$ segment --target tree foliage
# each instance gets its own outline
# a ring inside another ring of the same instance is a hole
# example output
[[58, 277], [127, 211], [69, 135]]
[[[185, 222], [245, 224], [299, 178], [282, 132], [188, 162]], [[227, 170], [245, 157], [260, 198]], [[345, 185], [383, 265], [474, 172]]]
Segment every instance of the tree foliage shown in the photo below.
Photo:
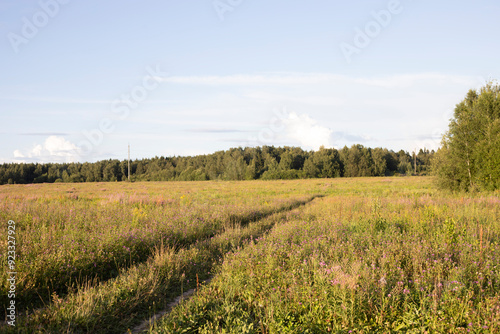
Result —
[[[281, 147], [267, 146], [251, 148], [235, 148], [210, 154], [191, 157], [158, 157], [131, 161], [131, 180], [136, 181], [184, 181], [229, 180], [276, 179], [322, 178], [392, 175], [396, 173], [412, 173], [407, 169], [400, 171], [401, 161], [409, 162], [409, 153], [402, 151], [398, 153], [382, 148], [371, 149], [360, 145], [354, 145], [340, 150], [322, 147], [317, 151], [306, 151], [296, 147]], [[63, 164], [49, 163], [44, 164], [26, 163], [14, 163], [0, 165], [0, 184], [58, 182], [111, 182], [127, 180], [127, 160], [106, 160], [93, 163], [67, 163]], [[435, 153], [425, 150], [418, 154], [417, 171], [421, 174], [425, 175], [430, 157]]]
[[500, 86], [489, 83], [478, 91], [470, 90], [464, 100], [457, 104], [454, 112], [454, 116], [450, 122], [448, 132], [443, 136], [442, 145], [433, 159], [433, 170], [437, 177], [440, 186], [447, 189], [472, 191], [477, 190], [492, 190], [500, 188]]

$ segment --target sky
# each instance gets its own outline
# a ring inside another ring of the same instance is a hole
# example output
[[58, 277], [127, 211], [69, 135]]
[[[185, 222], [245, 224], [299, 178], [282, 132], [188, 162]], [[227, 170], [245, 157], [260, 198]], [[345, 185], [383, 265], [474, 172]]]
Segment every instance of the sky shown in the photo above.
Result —
[[143, 0], [78, 1], [74, 0], [0, 0], [0, 162], [78, 162], [126, 158], [129, 144], [132, 159], [169, 156], [206, 154], [235, 147], [271, 145], [278, 146], [299, 146], [306, 150], [317, 150], [320, 146], [340, 148], [355, 144], [399, 150], [437, 149], [455, 108], [470, 89], [478, 89], [490, 81], [500, 78], [498, 33], [500, 29], [500, 2], [491, 0], [468, 1], [392, 0], [387, 1], [277, 0]]

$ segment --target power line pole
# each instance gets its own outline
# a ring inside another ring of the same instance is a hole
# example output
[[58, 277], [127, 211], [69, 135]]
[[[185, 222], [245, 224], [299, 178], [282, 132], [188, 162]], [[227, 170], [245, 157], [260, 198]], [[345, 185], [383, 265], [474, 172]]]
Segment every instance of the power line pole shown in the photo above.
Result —
[[415, 175], [417, 175], [416, 160], [417, 155], [416, 151], [416, 147], [414, 153], [414, 167]]
[[130, 183], [130, 144], [128, 144], [128, 180]]

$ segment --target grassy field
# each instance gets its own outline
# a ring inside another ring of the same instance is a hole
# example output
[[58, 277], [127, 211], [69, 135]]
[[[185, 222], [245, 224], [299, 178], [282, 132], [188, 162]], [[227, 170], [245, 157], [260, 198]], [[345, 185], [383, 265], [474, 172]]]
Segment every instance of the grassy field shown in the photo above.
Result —
[[[451, 332], [500, 333], [500, 193], [454, 194], [437, 191], [429, 177], [410, 178], [374, 178], [279, 181], [62, 184], [1, 186], [0, 190], [1, 304], [5, 311], [8, 304], [7, 228], [9, 219], [16, 222], [16, 301], [18, 316], [15, 329], [0, 325], [0, 332], [53, 333], [125, 333], [167, 306], [173, 300], [187, 290], [198, 287], [195, 294], [151, 325], [147, 333], [290, 333]], [[213, 278], [209, 284], [201, 284], [207, 278]]]

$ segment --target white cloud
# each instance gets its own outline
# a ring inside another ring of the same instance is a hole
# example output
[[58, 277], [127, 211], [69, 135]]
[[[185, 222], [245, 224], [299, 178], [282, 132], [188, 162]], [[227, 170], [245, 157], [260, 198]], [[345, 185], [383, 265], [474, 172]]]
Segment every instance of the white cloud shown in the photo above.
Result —
[[318, 124], [318, 121], [305, 114], [298, 115], [292, 111], [283, 121], [285, 128], [285, 133], [287, 137], [299, 143], [301, 147], [308, 149], [318, 150], [320, 146], [333, 147], [333, 142], [332, 137], [333, 131], [326, 127]]
[[272, 93], [268, 91], [253, 91], [242, 95], [245, 97], [249, 98], [253, 100], [274, 103], [278, 101], [285, 101], [288, 103], [305, 104], [311, 106], [324, 106], [337, 107], [345, 105], [346, 103], [344, 99], [340, 97], [329, 96], [313, 95], [309, 94], [301, 96], [297, 95], [288, 94], [280, 94]]
[[351, 84], [389, 88], [401, 88], [423, 83], [431, 83], [440, 85], [447, 84], [453, 84], [471, 86], [475, 86], [479, 83], [484, 84], [485, 78], [475, 76], [453, 75], [429, 72], [429, 73], [402, 74], [380, 77], [356, 77], [324, 73], [268, 73], [251, 75], [247, 74], [220, 76], [173, 76], [160, 79], [165, 82], [189, 85], [208, 85], [212, 86], [227, 85], [292, 85], [315, 84], [326, 84], [326, 83], [339, 85], [346, 84]]
[[277, 84], [281, 85], [286, 84], [315, 84], [330, 81], [333, 76], [326, 74], [269, 74], [253, 75], [239, 74], [241, 75], [217, 76], [174, 76], [165, 78], [161, 81], [173, 83], [196, 85], [250, 85]]
[[422, 73], [418, 74], [402, 74], [376, 78], [352, 78], [353, 82], [364, 85], [388, 88], [407, 88], [419, 84], [448, 85], [452, 84], [469, 86], [472, 87], [485, 80], [482, 78], [469, 76], [451, 75], [436, 73]]
[[39, 96], [21, 96], [5, 95], [0, 96], [0, 100], [24, 101], [37, 102], [55, 103], [74, 104], [100, 104], [109, 105], [112, 100], [84, 99], [86, 98], [71, 98], [61, 97], [53, 96], [55, 97]]
[[[422, 147], [437, 148], [440, 143], [440, 135], [447, 129], [451, 113], [470, 88], [481, 86], [487, 80], [473, 76], [465, 76], [436, 73], [422, 73], [373, 76], [351, 76], [322, 73], [263, 73], [230, 75], [166, 77], [163, 81], [169, 81], [168, 89], [143, 105], [140, 111], [132, 112], [128, 120], [118, 123], [117, 131], [87, 158], [93, 161], [112, 157], [126, 158], [126, 151], [120, 151], [129, 142], [148, 149], [141, 156], [153, 156], [165, 152], [165, 146], [172, 147], [171, 154], [183, 154], [192, 146], [204, 151], [214, 151], [234, 146], [295, 145], [310, 149], [317, 149], [320, 145], [341, 147], [358, 143], [371, 147], [380, 146], [396, 150], [402, 149], [409, 150]], [[58, 132], [47, 133], [32, 146], [15, 146], [15, 142], [4, 146], [1, 154], [9, 157], [8, 161], [64, 161], [81, 160], [76, 145], [64, 139], [67, 133], [81, 132], [78, 121], [71, 124], [62, 124]], [[288, 125], [276, 132], [273, 109], [285, 107], [296, 113], [283, 115]], [[99, 119], [104, 111], [95, 109], [92, 114], [75, 109], [75, 114], [87, 120]], [[185, 131], [192, 129], [227, 129], [240, 130], [229, 134], [223, 131], [200, 132], [196, 133]], [[28, 134], [42, 135], [34, 123]], [[56, 105], [53, 110], [67, 116], [67, 109], [58, 109]]]
[[13, 154], [16, 162], [76, 162], [79, 158], [80, 149], [74, 144], [60, 136], [50, 136], [41, 144], [37, 144], [30, 150], [23, 152], [20, 150], [15, 150]]
[[[424, 146], [433, 148], [440, 145], [433, 134], [447, 128], [449, 117], [444, 116], [461, 100], [468, 89], [479, 87], [486, 82], [484, 77], [429, 72], [376, 76], [351, 76], [326, 73], [273, 73], [197, 76], [177, 76], [163, 79], [172, 84], [170, 88], [189, 93], [189, 108], [197, 111], [201, 115], [196, 119], [201, 123], [217, 121], [220, 116], [232, 122], [240, 121], [256, 125], [255, 135], [248, 137], [248, 145], [295, 145], [315, 149], [322, 145], [330, 147], [360, 143], [367, 146], [382, 146], [397, 150]], [[273, 128], [271, 109], [283, 107], [293, 108], [295, 114], [286, 114], [287, 127], [278, 133]], [[203, 99], [191, 98], [198, 93], [202, 94]], [[154, 116], [147, 119], [158, 121]], [[168, 112], [173, 114], [175, 109]]]
[[23, 158], [25, 157], [23, 153], [22, 155], [22, 152], [18, 150], [15, 150], [13, 153], [15, 158]]

